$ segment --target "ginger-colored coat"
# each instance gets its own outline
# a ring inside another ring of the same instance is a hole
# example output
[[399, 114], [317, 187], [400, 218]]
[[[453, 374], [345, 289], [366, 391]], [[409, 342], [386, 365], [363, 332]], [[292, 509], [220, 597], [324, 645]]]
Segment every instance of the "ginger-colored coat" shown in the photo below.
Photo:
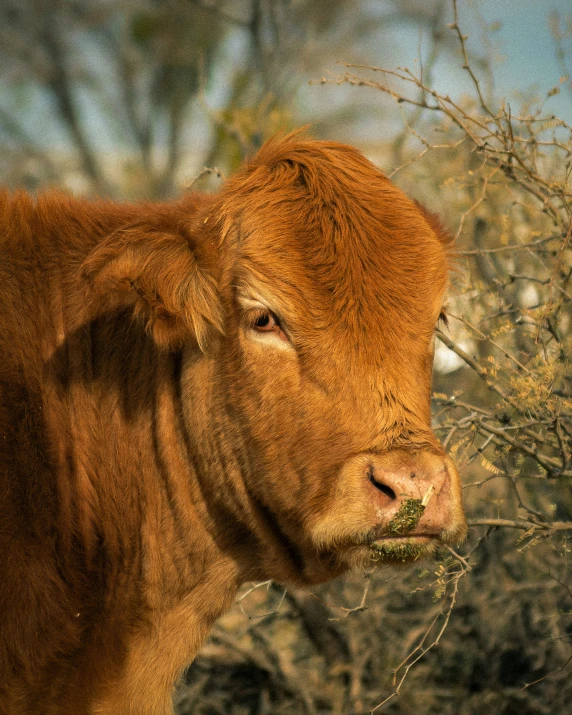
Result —
[[[165, 204], [117, 204], [46, 193], [35, 200], [24, 193], [0, 194], [0, 715], [165, 715], [171, 712], [172, 685], [199, 648], [213, 621], [231, 604], [237, 588], [245, 580], [269, 578], [298, 585], [324, 581], [356, 565], [411, 560], [432, 552], [438, 543], [462, 539], [465, 529], [458, 475], [431, 431], [429, 403], [434, 330], [447, 282], [449, 244], [435, 218], [404, 195], [352, 147], [291, 137], [271, 141], [214, 196], [192, 194]], [[425, 498], [420, 520], [397, 530], [395, 516], [402, 505]]]

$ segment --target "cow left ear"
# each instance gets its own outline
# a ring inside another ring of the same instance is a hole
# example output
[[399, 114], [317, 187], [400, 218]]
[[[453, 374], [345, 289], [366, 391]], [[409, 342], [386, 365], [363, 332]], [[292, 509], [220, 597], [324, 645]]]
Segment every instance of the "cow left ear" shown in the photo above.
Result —
[[452, 250], [454, 246], [455, 240], [454, 236], [448, 230], [444, 225], [439, 216], [426, 208], [425, 206], [415, 199], [414, 198], [414, 203], [421, 212], [430, 227], [435, 233], [437, 237], [446, 249]]
[[213, 330], [223, 333], [223, 322], [216, 280], [213, 269], [215, 263], [213, 256], [201, 255], [183, 235], [165, 233], [140, 227], [133, 227], [114, 232], [95, 247], [85, 260], [80, 273], [90, 287], [88, 298], [92, 312], [101, 312], [131, 306], [135, 317], [143, 320], [149, 333], [160, 348], [173, 349], [194, 338], [202, 350], [206, 349]]

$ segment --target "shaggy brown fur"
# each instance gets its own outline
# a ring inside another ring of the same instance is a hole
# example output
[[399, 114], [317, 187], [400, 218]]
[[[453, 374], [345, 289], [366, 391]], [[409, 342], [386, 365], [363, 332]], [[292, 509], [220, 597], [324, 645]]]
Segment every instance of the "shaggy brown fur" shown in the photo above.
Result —
[[[172, 685], [195, 654], [213, 621], [230, 605], [239, 585], [246, 580], [270, 578], [287, 583], [317, 583], [357, 565], [430, 553], [438, 542], [459, 540], [465, 532], [458, 476], [430, 429], [429, 404], [433, 334], [447, 280], [448, 242], [435, 219], [405, 196], [351, 147], [290, 137], [272, 141], [215, 196], [190, 195], [172, 203], [126, 205], [47, 194], [35, 200], [23, 193], [0, 194], [0, 539], [0, 714], [7, 715], [164, 715], [171, 712]], [[430, 489], [432, 496], [414, 532], [388, 538], [386, 527], [404, 499], [421, 499]]]

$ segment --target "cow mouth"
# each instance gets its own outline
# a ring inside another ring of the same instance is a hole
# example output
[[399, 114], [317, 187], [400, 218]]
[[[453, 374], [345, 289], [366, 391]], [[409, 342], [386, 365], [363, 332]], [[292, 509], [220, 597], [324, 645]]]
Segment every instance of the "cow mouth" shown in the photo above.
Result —
[[416, 540], [424, 542], [433, 541], [441, 541], [440, 536], [436, 534], [420, 533], [411, 533], [413, 534], [401, 535], [381, 535], [372, 540], [369, 540], [368, 543], [370, 546], [380, 542], [395, 541], [403, 541]]
[[371, 562], [390, 563], [396, 564], [413, 563], [420, 559], [434, 555], [438, 545], [443, 543], [437, 534], [412, 533], [405, 535], [381, 535], [372, 540], [368, 540], [369, 557]]
[[361, 538], [349, 540], [344, 543], [339, 543], [331, 550], [324, 551], [324, 555], [328, 554], [336, 564], [351, 568], [366, 569], [379, 566], [396, 566], [411, 565], [419, 561], [434, 558], [439, 548], [446, 543], [441, 534], [415, 531], [405, 535], [395, 535], [384, 533], [379, 527], [366, 534], [362, 534]]

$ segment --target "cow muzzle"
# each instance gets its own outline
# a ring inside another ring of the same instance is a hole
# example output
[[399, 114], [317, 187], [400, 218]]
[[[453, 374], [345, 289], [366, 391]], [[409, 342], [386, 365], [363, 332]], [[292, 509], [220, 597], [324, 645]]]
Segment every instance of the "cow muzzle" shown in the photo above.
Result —
[[459, 543], [465, 536], [467, 528], [462, 505], [460, 479], [453, 462], [436, 447], [435, 449], [396, 449], [381, 453], [361, 452], [345, 462], [340, 470], [327, 510], [314, 515], [307, 525], [312, 543], [321, 552], [335, 555], [341, 563], [361, 568], [374, 562], [396, 563], [411, 562], [434, 553], [439, 545]]
[[379, 455], [370, 455], [365, 464], [363, 477], [369, 484], [369, 493], [377, 523], [368, 534], [368, 542], [375, 553], [381, 557], [414, 556], [432, 542], [454, 543], [463, 539], [466, 533], [466, 524], [462, 507], [460, 480], [453, 462], [444, 455], [422, 450], [413, 452], [399, 449]]

